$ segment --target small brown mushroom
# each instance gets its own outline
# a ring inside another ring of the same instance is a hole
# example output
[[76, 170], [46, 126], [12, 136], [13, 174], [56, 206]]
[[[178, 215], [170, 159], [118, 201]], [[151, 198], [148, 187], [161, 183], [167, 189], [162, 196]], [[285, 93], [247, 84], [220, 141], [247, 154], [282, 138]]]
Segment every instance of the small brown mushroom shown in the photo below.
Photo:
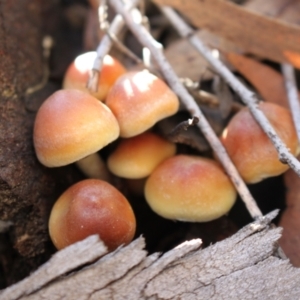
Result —
[[93, 179], [88, 179], [77, 183], [66, 190], [59, 198], [54, 205], [52, 209], [49, 221], [49, 231], [51, 239], [58, 250], [76, 242], [84, 239], [90, 235], [99, 234], [101, 239], [110, 251], [115, 249], [121, 245], [129, 243], [134, 237], [136, 226], [136, 222], [133, 210], [125, 197], [114, 187], [105, 181]]
[[153, 126], [158, 121], [174, 114], [179, 110], [179, 100], [173, 91], [160, 79], [146, 70], [143, 71], [126, 73], [118, 79], [111, 89], [107, 97], [105, 102], [115, 115], [120, 125], [120, 137], [130, 137], [135, 136], [145, 131]]
[[127, 71], [122, 64], [117, 60], [109, 55], [104, 56], [103, 65], [100, 74], [97, 92], [93, 93], [87, 89], [87, 82], [89, 78], [91, 70], [92, 70], [94, 61], [98, 53], [91, 51], [80, 55], [74, 60], [68, 68], [65, 74], [63, 82], [63, 89], [77, 89], [91, 94], [98, 99], [102, 101], [105, 99], [110, 89], [117, 79]]
[[193, 222], [204, 222], [216, 219], [227, 213], [236, 201], [236, 192], [231, 182], [218, 163], [211, 159], [196, 156], [186, 155], [176, 155], [162, 162], [152, 173], [146, 181], [145, 190], [145, 197], [152, 210], [163, 217], [169, 219]]
[[149, 176], [156, 167], [158, 165], [164, 160], [174, 155], [176, 151], [176, 145], [153, 133], [149, 132], [146, 132], [131, 138], [121, 140], [114, 152], [109, 155], [107, 162], [109, 170], [114, 174], [120, 177], [131, 179], [140, 179]]
[[[34, 145], [37, 157], [42, 164], [48, 167], [57, 167], [66, 165], [80, 160], [94, 154], [102, 148], [119, 137], [119, 126], [115, 117], [107, 106], [92, 96], [79, 90], [60, 90], [51, 95], [41, 106], [36, 116], [34, 127]], [[108, 176], [108, 172], [104, 168], [104, 163], [98, 166], [99, 177], [103, 179]], [[85, 172], [89, 174], [89, 168], [84, 168]], [[99, 156], [94, 159], [99, 162]], [[96, 174], [92, 173], [92, 177]]]
[[[221, 140], [229, 155], [242, 177], [246, 183], [256, 183], [268, 177], [276, 176], [285, 172], [290, 167], [286, 164], [280, 162], [277, 151], [271, 141], [254, 119], [247, 107], [241, 110], [232, 118], [222, 134]], [[299, 150], [297, 137], [290, 111], [276, 104], [267, 102], [260, 102], [259, 107], [265, 115], [279, 136], [290, 150], [292, 154], [297, 155]]]

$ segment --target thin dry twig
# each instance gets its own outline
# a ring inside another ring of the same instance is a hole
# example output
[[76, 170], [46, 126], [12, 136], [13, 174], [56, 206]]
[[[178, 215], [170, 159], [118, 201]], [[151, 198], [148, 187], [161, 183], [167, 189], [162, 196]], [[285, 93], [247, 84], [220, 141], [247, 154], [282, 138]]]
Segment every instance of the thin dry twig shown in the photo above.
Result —
[[287, 64], [281, 64], [281, 69], [284, 77], [286, 89], [290, 107], [292, 113], [294, 124], [296, 129], [297, 135], [299, 141], [300, 143], [300, 107], [299, 98], [296, 80], [295, 77], [294, 69], [292, 65], [285, 63]]
[[257, 105], [259, 101], [256, 95], [242, 84], [221, 61], [213, 57], [210, 50], [206, 47], [195, 33], [172, 8], [164, 6], [161, 9], [165, 16], [166, 16], [182, 37], [188, 38], [190, 42], [222, 77], [240, 97], [247, 106], [255, 119], [272, 142], [278, 153], [279, 159], [282, 163], [287, 163], [300, 177], [300, 163], [290, 152], [286, 146], [278, 136], [268, 120]]
[[167, 61], [162, 51], [162, 47], [150, 34], [146, 29], [139, 24], [135, 23], [130, 14], [126, 9], [120, 0], [110, 0], [110, 3], [117, 13], [121, 15], [125, 19], [126, 24], [143, 46], [149, 48], [153, 57], [158, 65], [162, 73], [175, 93], [180, 97], [190, 114], [199, 118], [199, 123], [197, 124], [221, 162], [244, 202], [250, 214], [254, 218], [259, 218], [263, 216], [255, 201], [230, 159], [225, 149], [218, 138], [198, 106], [192, 97], [181, 83], [179, 79], [169, 63]]
[[[99, 73], [102, 68], [103, 61], [104, 57], [110, 50], [114, 42], [114, 38], [111, 38], [117, 36], [123, 27], [124, 23], [123, 18], [118, 14], [113, 20], [107, 32], [103, 37], [97, 49], [97, 56], [94, 62], [91, 76], [87, 84], [87, 88], [93, 92], [97, 91], [98, 87], [99, 77]], [[139, 0], [133, 0], [125, 6], [125, 9], [129, 11], [133, 8], [138, 4]]]

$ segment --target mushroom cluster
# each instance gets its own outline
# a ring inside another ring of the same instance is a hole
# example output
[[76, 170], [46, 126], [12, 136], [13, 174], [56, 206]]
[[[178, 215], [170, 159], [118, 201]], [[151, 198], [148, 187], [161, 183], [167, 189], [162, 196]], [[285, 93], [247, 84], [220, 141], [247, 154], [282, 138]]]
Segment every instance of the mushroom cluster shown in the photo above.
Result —
[[[135, 216], [129, 200], [113, 185], [116, 181], [137, 184], [150, 208], [159, 215], [168, 219], [189, 222], [207, 222], [218, 218], [229, 212], [236, 200], [236, 191], [230, 179], [216, 160], [191, 154], [187, 151], [177, 153], [177, 146], [155, 131], [155, 124], [161, 120], [177, 113], [179, 109], [179, 99], [163, 80], [145, 70], [141, 71], [129, 72], [114, 58], [106, 56], [104, 60], [97, 93], [90, 93], [85, 87], [96, 53], [90, 52], [80, 56], [68, 67], [63, 83], [63, 89], [56, 92], [44, 102], [37, 113], [34, 128], [34, 146], [38, 160], [47, 167], [60, 167], [74, 162], [88, 179], [79, 182], [70, 187], [61, 195], [52, 208], [49, 223], [50, 236], [57, 249], [61, 249], [92, 234], [98, 234], [110, 251], [122, 245], [129, 243], [134, 237], [136, 226]], [[246, 183], [255, 183], [269, 176], [275, 176], [285, 171], [288, 167], [280, 162], [272, 144], [253, 119], [247, 108], [240, 111], [233, 117], [224, 131], [220, 139]], [[284, 108], [268, 103], [261, 103], [260, 107], [283, 140], [295, 155], [298, 153], [298, 142], [290, 113]], [[105, 159], [98, 153], [102, 148], [107, 148]]]
[[[46, 99], [37, 112], [34, 127], [33, 138], [34, 146], [38, 160], [47, 167], [58, 167], [73, 163], [77, 165], [88, 179], [77, 183], [64, 192], [54, 205], [51, 212], [49, 223], [50, 236], [57, 249], [61, 249], [94, 233], [98, 233], [109, 249], [112, 250], [123, 244], [130, 242], [134, 235], [136, 225], [133, 211], [129, 202], [112, 184], [112, 176], [119, 176], [123, 178], [143, 178], [148, 176], [161, 161], [175, 154], [176, 146], [155, 133], [147, 132], [158, 121], [177, 112], [179, 105], [179, 101], [177, 97], [162, 80], [146, 71], [131, 73], [125, 73], [125, 68], [115, 60], [108, 56], [105, 58], [97, 94], [91, 94], [85, 87], [91, 63], [95, 57], [95, 53], [90, 52], [79, 56], [69, 67], [64, 78], [63, 89], [56, 92]], [[119, 140], [117, 146], [108, 159], [108, 164], [104, 161], [98, 152], [120, 137], [128, 137]], [[131, 111], [133, 115], [123, 115], [127, 112]], [[127, 118], [133, 122], [124, 122]], [[153, 155], [152, 161], [147, 159]], [[136, 106], [137, 112], [133, 110]]]

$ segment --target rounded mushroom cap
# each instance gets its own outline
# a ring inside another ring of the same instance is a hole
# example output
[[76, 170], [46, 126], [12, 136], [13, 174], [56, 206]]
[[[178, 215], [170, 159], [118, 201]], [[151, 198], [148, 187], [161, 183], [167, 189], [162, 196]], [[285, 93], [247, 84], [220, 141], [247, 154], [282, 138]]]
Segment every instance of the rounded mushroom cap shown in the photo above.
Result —
[[159, 164], [164, 160], [174, 155], [176, 151], [176, 145], [153, 133], [149, 132], [144, 133], [128, 139], [121, 140], [114, 152], [109, 155], [107, 162], [109, 170], [114, 174], [120, 177], [132, 179], [137, 179], [145, 177], [151, 174], [158, 164]]
[[179, 100], [173, 91], [159, 78], [145, 70], [138, 72], [132, 72], [125, 74], [118, 79], [111, 89], [106, 99], [106, 103], [110, 108], [118, 120], [120, 127], [120, 137], [131, 137], [140, 134], [153, 126], [158, 121], [174, 114], [178, 111], [179, 105]]
[[[272, 143], [254, 119], [251, 114], [248, 108], [244, 108], [235, 115], [230, 121], [227, 127], [222, 134], [221, 140], [229, 155], [243, 179], [248, 183], [257, 183], [265, 178], [279, 175], [287, 170], [289, 166], [280, 162], [277, 151]], [[258, 105], [279, 136], [290, 150], [292, 154], [296, 155], [298, 151], [298, 141], [292, 118], [290, 112], [286, 109], [278, 105], [271, 103], [263, 102]]]
[[56, 248], [61, 249], [76, 242], [84, 239], [90, 235], [98, 234], [109, 250], [113, 250], [123, 244], [128, 244], [134, 237], [136, 226], [136, 220], [132, 208], [127, 200], [116, 188], [104, 181], [93, 179], [88, 179], [77, 183], [66, 190], [59, 198], [54, 205], [52, 209], [49, 221], [49, 230], [50, 236]]
[[236, 196], [236, 192], [231, 182], [219, 165], [213, 160], [201, 157], [188, 155], [176, 155], [166, 160], [159, 165], [149, 177], [146, 182], [145, 191], [145, 196], [148, 203], [155, 212], [165, 218], [183, 221], [198, 222], [204, 222], [216, 219], [227, 213], [231, 208], [235, 202]]
[[66, 72], [64, 77], [63, 84], [63, 89], [75, 89], [83, 91], [91, 94], [98, 99], [102, 101], [105, 99], [110, 89], [117, 79], [127, 71], [120, 62], [114, 58], [108, 55], [104, 57], [102, 69], [101, 69], [97, 92], [93, 93], [87, 89], [86, 85], [93, 67], [94, 61], [97, 55], [96, 51], [92, 51], [80, 55], [71, 63]]
[[56, 167], [69, 164], [96, 152], [119, 137], [119, 126], [116, 119], [108, 107], [89, 94], [76, 90], [59, 90], [46, 99], [38, 111], [35, 121], [34, 128], [34, 138], [33, 136], [35, 150], [38, 158], [41, 163], [48, 167]]

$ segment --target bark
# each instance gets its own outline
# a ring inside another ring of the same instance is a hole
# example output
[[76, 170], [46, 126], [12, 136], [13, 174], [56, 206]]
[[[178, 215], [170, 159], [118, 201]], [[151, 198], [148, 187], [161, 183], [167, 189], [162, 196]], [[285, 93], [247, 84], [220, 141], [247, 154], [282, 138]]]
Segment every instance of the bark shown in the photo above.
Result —
[[[139, 238], [127, 246], [105, 255], [105, 249], [96, 236], [60, 251], [46, 264], [25, 280], [4, 290], [0, 295], [2, 300], [10, 300], [21, 299], [25, 300], [54, 299], [200, 299], [298, 299], [300, 294], [300, 269], [293, 267], [288, 260], [279, 255], [278, 240], [281, 235], [281, 228], [276, 228], [269, 223], [276, 215], [276, 211], [269, 214], [260, 220], [248, 225], [231, 237], [202, 250], [200, 248], [202, 240], [196, 239], [182, 244], [161, 256], [157, 253], [147, 256], [143, 238]], [[94, 262], [72, 272], [75, 267], [86, 264], [92, 257], [99, 258]], [[90, 253], [90, 248], [92, 253], [88, 258], [84, 255]]]
[[[50, 208], [55, 199], [62, 191], [79, 177], [78, 172], [75, 176], [72, 168], [62, 168], [55, 170], [49, 170], [43, 167], [36, 159], [32, 141], [32, 132], [36, 109], [43, 100], [60, 86], [54, 83], [49, 83], [41, 90], [30, 95], [26, 95], [27, 89], [40, 83], [44, 75], [44, 65], [42, 47], [42, 39], [45, 34], [57, 35], [59, 24], [59, 15], [54, 11], [59, 11], [59, 4], [57, 0], [46, 1], [30, 0], [18, 1], [2, 0], [0, 4], [0, 137], [0, 220], [10, 221], [9, 239], [18, 254], [12, 254], [12, 248], [6, 247], [5, 254], [0, 253], [4, 270], [12, 273], [16, 267], [19, 274], [25, 274], [41, 263], [41, 259], [22, 259], [17, 263], [19, 255], [27, 258], [45, 254], [45, 246], [48, 240], [47, 223]], [[9, 255], [15, 255], [13, 259], [15, 266], [9, 264]]]

